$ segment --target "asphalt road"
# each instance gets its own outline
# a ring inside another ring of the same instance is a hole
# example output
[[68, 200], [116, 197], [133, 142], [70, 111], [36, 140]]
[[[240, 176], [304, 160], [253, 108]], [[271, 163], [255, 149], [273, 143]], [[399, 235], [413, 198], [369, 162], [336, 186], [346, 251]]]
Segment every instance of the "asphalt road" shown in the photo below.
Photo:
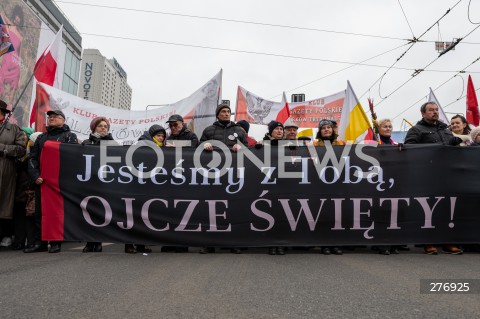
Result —
[[238, 256], [223, 250], [215, 254], [199, 255], [194, 247], [189, 253], [160, 253], [160, 247], [153, 247], [153, 254], [124, 255], [122, 245], [106, 245], [103, 253], [81, 253], [82, 243], [64, 243], [62, 253], [55, 254], [41, 253], [29, 254], [13, 251], [0, 250], [0, 318], [268, 318], [480, 318], [480, 294], [420, 294], [420, 279], [480, 279], [480, 254], [426, 256], [419, 248], [397, 255], [383, 256], [362, 248], [340, 256], [324, 256], [315, 251], [290, 251], [286, 256], [271, 256], [266, 254], [266, 249], [251, 249]]

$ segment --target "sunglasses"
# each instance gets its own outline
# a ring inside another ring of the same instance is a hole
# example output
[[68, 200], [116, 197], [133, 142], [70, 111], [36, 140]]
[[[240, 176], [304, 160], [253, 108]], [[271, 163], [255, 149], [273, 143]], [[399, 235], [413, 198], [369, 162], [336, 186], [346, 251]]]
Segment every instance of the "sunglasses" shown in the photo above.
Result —
[[179, 126], [179, 123], [177, 122], [170, 122], [168, 123], [169, 127], [175, 127]]

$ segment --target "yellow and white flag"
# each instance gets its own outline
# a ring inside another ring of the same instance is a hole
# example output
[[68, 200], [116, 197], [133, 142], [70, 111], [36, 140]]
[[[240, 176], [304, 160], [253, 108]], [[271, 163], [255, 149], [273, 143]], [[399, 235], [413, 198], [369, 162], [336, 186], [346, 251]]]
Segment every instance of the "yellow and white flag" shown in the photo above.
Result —
[[347, 86], [344, 103], [341, 116], [338, 132], [339, 136], [338, 139], [346, 142], [357, 143], [362, 143], [366, 140], [373, 140], [374, 138], [373, 131], [369, 120], [364, 110], [354, 92], [349, 81], [347, 81]]

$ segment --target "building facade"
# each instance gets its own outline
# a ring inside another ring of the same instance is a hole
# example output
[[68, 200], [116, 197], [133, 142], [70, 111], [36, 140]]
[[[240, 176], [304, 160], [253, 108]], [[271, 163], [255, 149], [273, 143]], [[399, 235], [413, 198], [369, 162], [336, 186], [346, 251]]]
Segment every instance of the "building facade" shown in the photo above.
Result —
[[56, 4], [49, 0], [0, 0], [0, 13], [8, 26], [8, 32], [14, 46], [14, 51], [0, 57], [0, 99], [4, 100], [11, 110], [15, 104], [17, 106], [13, 114], [13, 118], [20, 126], [29, 126], [31, 122], [31, 108], [35, 98], [35, 83], [30, 82], [36, 61], [54, 38], [59, 29], [63, 24], [62, 42], [60, 46], [60, 56], [57, 62], [57, 69], [54, 86], [74, 95], [78, 94], [78, 84], [80, 72], [80, 62], [82, 50], [82, 39], [79, 33]]
[[60, 86], [59, 87], [64, 91], [77, 96], [82, 48], [82, 39], [80, 34], [57, 5], [53, 2], [49, 0], [26, 0], [25, 2], [38, 17], [55, 33], [59, 30], [60, 26], [63, 25], [64, 29], [62, 41], [66, 47], [65, 54], [65, 58], [63, 72]]
[[131, 110], [132, 89], [127, 82], [127, 74], [115, 58], [108, 59], [101, 54], [99, 50], [95, 49], [85, 49], [83, 52], [80, 76], [80, 85], [79, 96], [85, 99], [104, 105], [126, 110]]

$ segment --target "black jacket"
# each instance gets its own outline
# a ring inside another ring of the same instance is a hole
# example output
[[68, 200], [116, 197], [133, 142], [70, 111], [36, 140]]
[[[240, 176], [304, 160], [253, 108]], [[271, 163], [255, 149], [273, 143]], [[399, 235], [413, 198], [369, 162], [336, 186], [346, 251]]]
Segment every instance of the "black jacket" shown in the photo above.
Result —
[[167, 142], [176, 140], [191, 141], [191, 146], [195, 148], [199, 145], [199, 141], [197, 135], [191, 131], [185, 126], [184, 126], [178, 135], [175, 136], [171, 135], [167, 138]]
[[103, 140], [114, 140], [110, 132], [109, 134], [103, 137], [98, 138], [90, 134], [89, 139], [82, 141], [81, 145], [99, 145], [102, 139]]
[[450, 130], [448, 130], [448, 126], [441, 122], [437, 122], [437, 124], [429, 124], [422, 119], [416, 125], [409, 129], [405, 138], [404, 144], [431, 144], [454, 145], [459, 145], [462, 141], [461, 139], [454, 136]]
[[78, 142], [76, 134], [72, 133], [67, 125], [65, 124], [61, 127], [47, 127], [47, 131], [39, 136], [38, 137], [31, 151], [29, 159], [28, 171], [33, 181], [40, 177], [40, 158], [43, 147], [46, 141], [58, 141], [62, 143], [78, 144]]
[[239, 142], [241, 142], [246, 147], [248, 146], [248, 142], [246, 138], [244, 130], [240, 126], [235, 123], [231, 121], [226, 125], [221, 124], [218, 120], [211, 125], [205, 128], [203, 132], [202, 136], [200, 140], [202, 142], [209, 140], [215, 140], [223, 142], [226, 146], [230, 148]]

